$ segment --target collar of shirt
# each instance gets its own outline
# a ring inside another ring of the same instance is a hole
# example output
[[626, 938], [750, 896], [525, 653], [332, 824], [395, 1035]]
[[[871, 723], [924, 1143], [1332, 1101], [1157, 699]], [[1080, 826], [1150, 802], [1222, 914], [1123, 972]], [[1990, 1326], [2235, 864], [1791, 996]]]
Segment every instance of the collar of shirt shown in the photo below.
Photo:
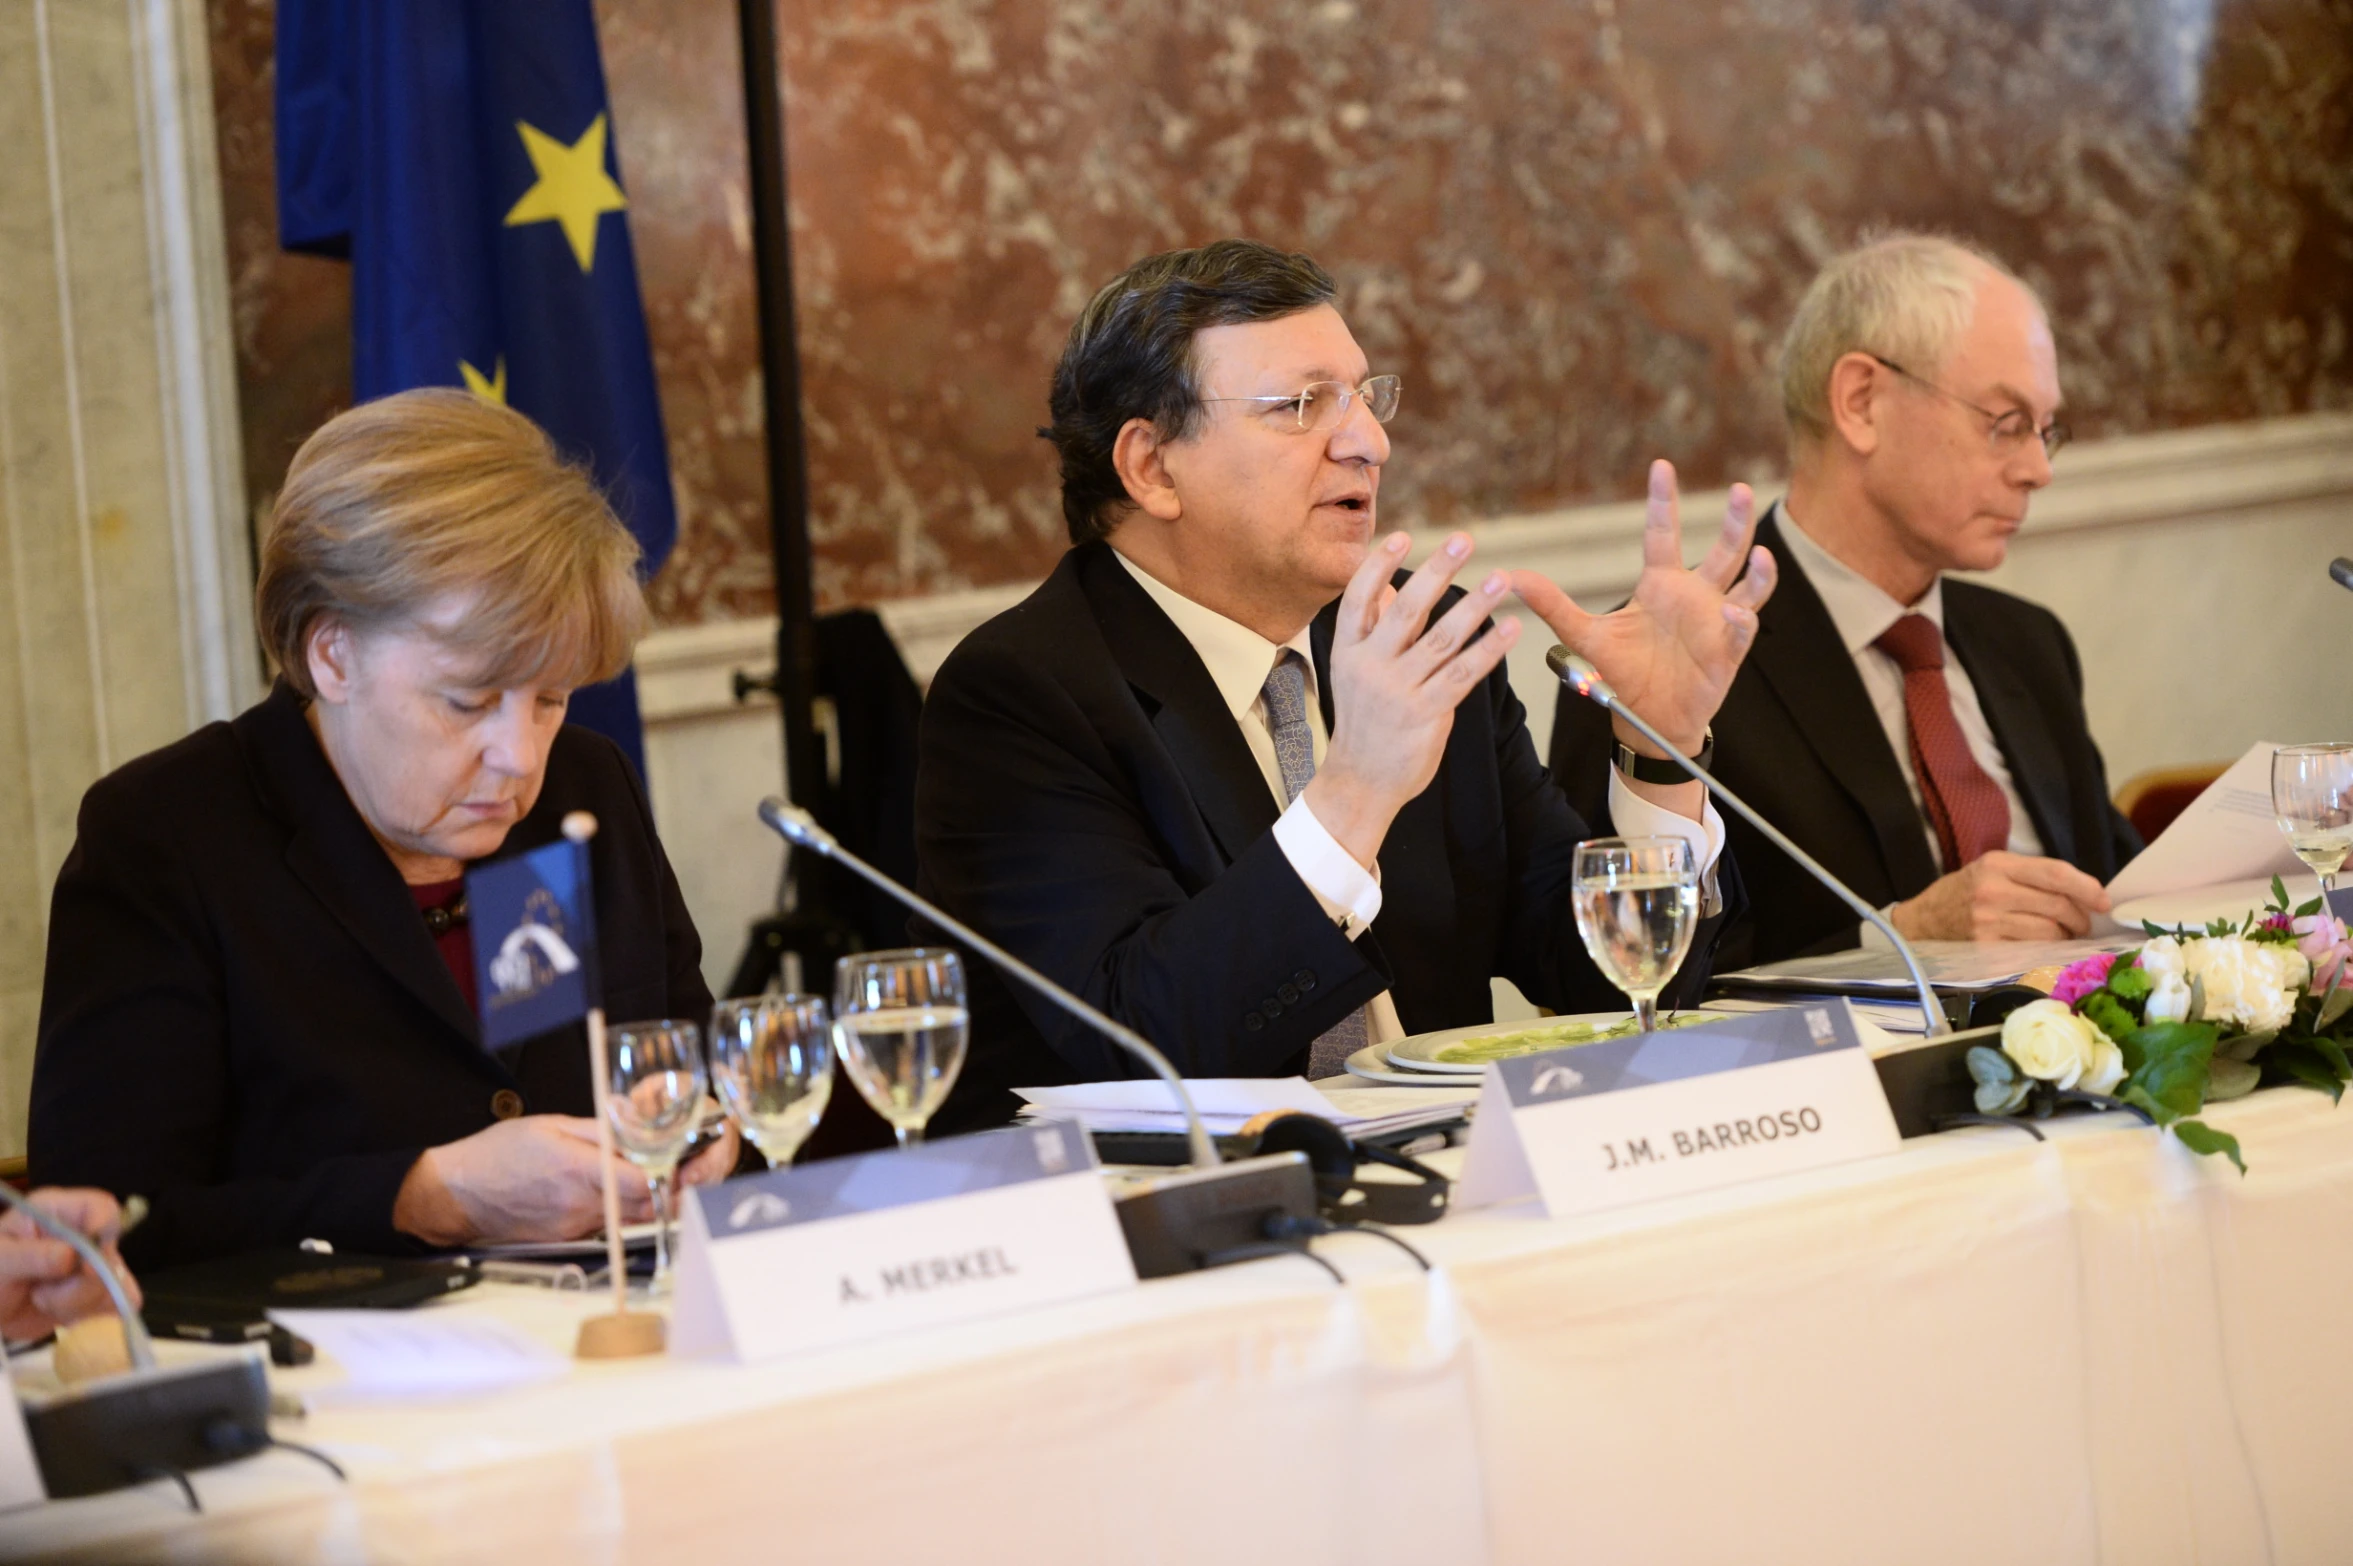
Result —
[[1903, 615], [1916, 612], [1930, 619], [1942, 637], [1944, 630], [1941, 577], [1916, 605], [1902, 605], [1878, 586], [1828, 552], [1808, 534], [1783, 501], [1775, 506], [1782, 524], [1781, 535], [1793, 559], [1820, 597], [1850, 655], [1860, 654]]
[[1125, 569], [1167, 615], [1198, 654], [1236, 722], [1242, 722], [1259, 703], [1265, 683], [1284, 647], [1297, 651], [1304, 662], [1310, 709], [1320, 700], [1308, 631], [1305, 627], [1286, 643], [1276, 644], [1246, 626], [1188, 598], [1164, 584], [1116, 549], [1112, 550]]

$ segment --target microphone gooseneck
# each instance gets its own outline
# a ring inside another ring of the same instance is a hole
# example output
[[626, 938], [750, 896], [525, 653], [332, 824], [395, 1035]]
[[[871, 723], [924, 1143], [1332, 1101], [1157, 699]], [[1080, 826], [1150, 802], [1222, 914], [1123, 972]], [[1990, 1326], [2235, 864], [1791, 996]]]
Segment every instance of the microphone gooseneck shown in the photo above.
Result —
[[850, 869], [888, 895], [925, 916], [989, 958], [1069, 1014], [1080, 1019], [1145, 1063], [1166, 1083], [1185, 1116], [1191, 1165], [1202, 1169], [1217, 1167], [1222, 1161], [1178, 1073], [1166, 1057], [1140, 1034], [1124, 1026], [846, 849], [810, 813], [779, 798], [769, 796], [758, 805], [759, 817], [790, 844], [813, 851]]
[[2353, 558], [2337, 557], [2330, 565], [2330, 576], [2341, 586], [2353, 591]]
[[152, 1370], [157, 1368], [150, 1337], [137, 1308], [132, 1303], [117, 1271], [88, 1238], [0, 1181], [0, 1200], [23, 1214], [49, 1236], [67, 1245], [102, 1283], [121, 1321], [129, 1356], [135, 1370]]
[[1802, 848], [1687, 755], [1661, 737], [1649, 723], [1629, 709], [1590, 663], [1557, 644], [1545, 655], [1548, 666], [1569, 690], [1622, 718], [1785, 853], [1864, 920], [1887, 937], [1905, 965], [1915, 985], [1929, 1037], [1950, 1034], [1951, 1027], [1911, 945], [1878, 910], [1867, 903]]

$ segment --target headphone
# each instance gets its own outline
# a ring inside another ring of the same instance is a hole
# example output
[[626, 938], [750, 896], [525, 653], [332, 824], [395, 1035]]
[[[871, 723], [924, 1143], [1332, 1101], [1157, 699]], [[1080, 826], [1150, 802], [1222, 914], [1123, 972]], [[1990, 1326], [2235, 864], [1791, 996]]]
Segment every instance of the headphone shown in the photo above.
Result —
[[[1420, 1224], [1434, 1222], [1448, 1210], [1450, 1180], [1411, 1156], [1375, 1144], [1352, 1139], [1328, 1119], [1297, 1111], [1279, 1111], [1252, 1119], [1240, 1129], [1245, 1141], [1254, 1138], [1253, 1155], [1296, 1151], [1305, 1155], [1313, 1173], [1319, 1208], [1324, 1217], [1338, 1223]], [[1359, 1164], [1376, 1163], [1414, 1175], [1418, 1184], [1382, 1180], [1363, 1184], [1356, 1179]]]

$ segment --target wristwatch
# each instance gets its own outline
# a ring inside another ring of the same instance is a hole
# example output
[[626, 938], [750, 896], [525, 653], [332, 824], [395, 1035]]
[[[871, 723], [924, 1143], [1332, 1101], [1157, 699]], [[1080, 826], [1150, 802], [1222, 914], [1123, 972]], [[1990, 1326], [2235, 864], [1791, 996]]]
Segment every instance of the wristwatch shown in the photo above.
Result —
[[[1673, 759], [1648, 757], [1637, 752], [1620, 740], [1614, 745], [1614, 763], [1618, 770], [1630, 779], [1660, 785], [1673, 785], [1696, 781]], [[1691, 759], [1704, 770], [1712, 765], [1714, 744], [1712, 725], [1705, 732], [1702, 745]]]

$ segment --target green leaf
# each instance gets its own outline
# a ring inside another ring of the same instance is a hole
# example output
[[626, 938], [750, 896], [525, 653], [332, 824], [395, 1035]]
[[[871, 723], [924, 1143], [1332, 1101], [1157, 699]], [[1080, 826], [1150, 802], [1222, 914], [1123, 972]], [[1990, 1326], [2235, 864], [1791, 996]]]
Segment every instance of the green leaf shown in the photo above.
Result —
[[1989, 1115], [2010, 1115], [2018, 1112], [2027, 1104], [2035, 1085], [2032, 1079], [2021, 1077], [2008, 1083], [1979, 1083], [1974, 1090], [1974, 1102], [1979, 1113]]
[[2266, 1053], [2264, 1065], [2277, 1069], [2302, 1084], [2327, 1093], [2336, 1101], [2341, 1102], [2345, 1083], [2317, 1050], [2301, 1044], [2282, 1044]]
[[2275, 874], [2270, 883], [2271, 897], [2270, 908], [2274, 910], [2286, 909], [2288, 902], [2288, 896], [2282, 877]]
[[2169, 1125], [2179, 1118], [2175, 1112], [2153, 1097], [2139, 1084], [2128, 1080], [2117, 1095], [2121, 1101], [2146, 1111], [2159, 1126]]
[[1976, 1045], [1967, 1050], [1965, 1061], [1972, 1077], [1979, 1085], [1999, 1085], [2013, 1081], [2020, 1075], [2015, 1062], [1999, 1049], [1984, 1045]]
[[2219, 1031], [2210, 1024], [2183, 1022], [2159, 1022], [2136, 1029], [2128, 1041], [2119, 1041], [2128, 1051], [2136, 1045], [2143, 1063], [2131, 1070], [2128, 1081], [2142, 1089], [2155, 1103], [2165, 1108], [2164, 1120], [2195, 1114], [2201, 1107]]
[[2142, 927], [2147, 935], [2151, 940], [2164, 939], [2170, 932], [2162, 929], [2153, 922], [2143, 919]]
[[2316, 1032], [2329, 1028], [2353, 1009], [2353, 985], [2346, 982], [2342, 967], [2336, 982], [2327, 993], [2316, 1014], [2314, 1028]]
[[2318, 913], [2322, 907], [2322, 899], [2316, 897], [2293, 910], [2292, 917], [2299, 918], [2309, 917]]
[[2216, 1054], [2217, 1061], [2228, 1060], [2238, 1062], [2251, 1062], [2261, 1050], [2273, 1042], [2278, 1036], [2277, 1029], [2241, 1034], [2218, 1043]]
[[2188, 980], [2190, 997], [2185, 1021], [2191, 1023], [2199, 1023], [2205, 1020], [2206, 995], [2202, 975], [2190, 974]]
[[2221, 1102], [2245, 1096], [2258, 1086], [2262, 1074], [2259, 1068], [2242, 1060], [2218, 1057], [2212, 1063], [2205, 1095], [2207, 1103]]
[[2183, 1145], [2198, 1154], [2208, 1156], [2218, 1153], [2226, 1155], [2244, 1177], [2247, 1171], [2238, 1140], [2229, 1133], [2217, 1131], [2196, 1120], [2180, 1120], [2171, 1126], [2172, 1132]]
[[2309, 1041], [2311, 1046], [2319, 1053], [2341, 1080], [2353, 1079], [2353, 1061], [2349, 1061], [2346, 1051], [2338, 1041], [2328, 1038], [2316, 1038]]
[[2120, 956], [2110, 971], [2104, 989], [2124, 1001], [2144, 1000], [2153, 991], [2154, 981], [2146, 971], [2137, 966], [2137, 952]]

